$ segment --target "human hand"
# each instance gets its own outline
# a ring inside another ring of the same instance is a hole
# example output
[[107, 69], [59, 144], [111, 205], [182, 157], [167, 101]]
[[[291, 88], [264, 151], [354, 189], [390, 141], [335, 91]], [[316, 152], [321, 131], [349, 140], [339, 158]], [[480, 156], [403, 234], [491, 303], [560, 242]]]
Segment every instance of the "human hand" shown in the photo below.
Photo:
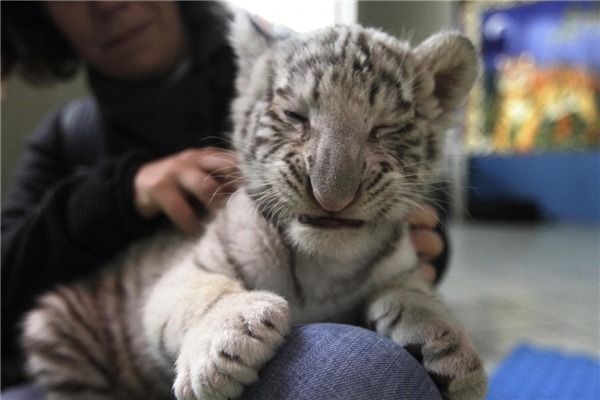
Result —
[[411, 231], [411, 238], [421, 264], [421, 278], [428, 284], [432, 285], [437, 276], [437, 272], [430, 261], [436, 258], [443, 252], [445, 245], [443, 238], [435, 229], [439, 222], [439, 214], [435, 208], [427, 204], [422, 204], [408, 216], [408, 220]]
[[144, 218], [149, 219], [156, 216], [162, 212], [177, 226], [186, 233], [196, 233], [199, 227], [198, 218], [190, 202], [189, 197], [199, 200], [210, 212], [215, 212], [231, 192], [235, 190], [235, 181], [238, 176], [237, 159], [233, 152], [211, 148], [189, 149], [173, 155], [145, 164], [139, 169], [134, 178], [134, 204], [139, 214]]

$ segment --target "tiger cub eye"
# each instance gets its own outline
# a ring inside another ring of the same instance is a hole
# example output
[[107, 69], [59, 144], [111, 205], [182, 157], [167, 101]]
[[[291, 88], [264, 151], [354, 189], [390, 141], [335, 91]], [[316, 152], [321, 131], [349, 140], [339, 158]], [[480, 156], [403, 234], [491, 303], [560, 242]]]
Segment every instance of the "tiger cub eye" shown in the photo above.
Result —
[[284, 110], [284, 114], [288, 117], [292, 119], [296, 120], [303, 123], [308, 121], [308, 118], [305, 117], [299, 114], [292, 111], [286, 110]]

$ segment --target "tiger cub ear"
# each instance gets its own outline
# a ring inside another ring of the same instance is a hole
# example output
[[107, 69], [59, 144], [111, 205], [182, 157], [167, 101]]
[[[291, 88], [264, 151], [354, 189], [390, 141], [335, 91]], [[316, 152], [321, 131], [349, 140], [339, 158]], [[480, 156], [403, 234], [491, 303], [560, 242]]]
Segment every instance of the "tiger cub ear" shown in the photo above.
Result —
[[287, 28], [280, 25], [274, 24], [256, 15], [250, 13], [242, 9], [234, 9], [234, 18], [230, 26], [230, 43], [232, 44], [238, 59], [238, 78], [243, 81], [249, 80], [258, 59], [270, 49], [277, 41], [285, 39], [291, 35], [292, 31]]
[[419, 99], [419, 112], [431, 119], [436, 119], [444, 125], [446, 121], [453, 117], [455, 112], [465, 100], [479, 75], [479, 62], [475, 48], [468, 38], [455, 32], [446, 32], [434, 35], [414, 49], [418, 65], [416, 73], [421, 75], [417, 77], [418, 82], [415, 86], [415, 93]]

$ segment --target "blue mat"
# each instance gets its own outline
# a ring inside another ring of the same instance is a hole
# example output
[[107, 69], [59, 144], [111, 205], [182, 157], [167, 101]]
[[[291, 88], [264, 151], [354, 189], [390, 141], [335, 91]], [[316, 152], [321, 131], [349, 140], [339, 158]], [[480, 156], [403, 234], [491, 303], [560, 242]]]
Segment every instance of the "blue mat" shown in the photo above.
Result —
[[521, 345], [514, 350], [502, 363], [491, 376], [487, 400], [600, 400], [600, 360], [587, 356], [573, 355], [553, 350], [541, 349], [526, 345]]

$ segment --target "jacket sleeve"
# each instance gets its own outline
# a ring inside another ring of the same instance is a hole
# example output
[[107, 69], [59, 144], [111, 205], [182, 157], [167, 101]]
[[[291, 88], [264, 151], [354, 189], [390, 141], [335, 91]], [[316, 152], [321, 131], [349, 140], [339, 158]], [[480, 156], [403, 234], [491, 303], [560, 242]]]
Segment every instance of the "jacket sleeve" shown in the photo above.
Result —
[[140, 165], [151, 157], [135, 151], [114, 159], [110, 159], [84, 170], [78, 170], [62, 158], [59, 111], [49, 117], [32, 138], [18, 167], [11, 190], [2, 207], [1, 244], [2, 387], [11, 383], [9, 360], [18, 355], [17, 337], [19, 323], [24, 313], [33, 306], [35, 298], [59, 283], [66, 283], [84, 276], [96, 270], [133, 240], [152, 230], [155, 221], [145, 221], [138, 216], [133, 205], [133, 177]]

